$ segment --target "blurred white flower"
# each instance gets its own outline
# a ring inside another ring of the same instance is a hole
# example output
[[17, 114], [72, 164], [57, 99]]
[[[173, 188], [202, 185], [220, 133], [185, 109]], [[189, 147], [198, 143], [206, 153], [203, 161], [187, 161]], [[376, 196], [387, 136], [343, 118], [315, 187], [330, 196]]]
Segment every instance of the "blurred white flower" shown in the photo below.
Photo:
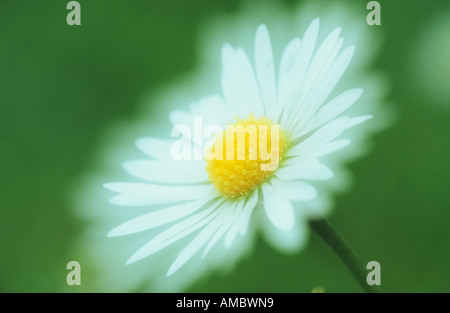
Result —
[[[152, 159], [124, 163], [128, 173], [152, 183], [109, 183], [104, 186], [120, 194], [110, 199], [113, 204], [129, 206], [151, 206], [157, 204], [167, 204], [166, 209], [154, 210], [124, 223], [112, 230], [108, 236], [118, 236], [132, 234], [165, 225], [169, 225], [131, 256], [127, 263], [133, 263], [155, 253], [179, 240], [195, 234], [191, 241], [182, 249], [169, 269], [167, 275], [172, 275], [203, 248], [202, 258], [225, 237], [225, 249], [231, 246], [238, 235], [245, 236], [256, 205], [263, 205], [267, 217], [280, 233], [278, 237], [285, 236], [283, 232], [300, 233], [306, 225], [303, 219], [310, 213], [299, 205], [297, 221], [292, 202], [313, 200], [317, 194], [316, 189], [308, 181], [330, 179], [333, 172], [318, 159], [348, 145], [350, 140], [335, 140], [344, 131], [366, 120], [371, 116], [338, 117], [362, 95], [362, 89], [351, 89], [326, 102], [330, 94], [344, 73], [353, 55], [354, 45], [341, 50], [343, 39], [339, 37], [341, 29], [336, 27], [314, 53], [319, 29], [319, 19], [315, 19], [302, 37], [291, 40], [284, 51], [276, 81], [272, 49], [268, 31], [264, 24], [258, 27], [255, 38], [255, 72], [244, 50], [225, 45], [222, 50], [222, 84], [224, 99], [217, 95], [208, 97], [191, 106], [190, 112], [178, 111], [171, 113], [173, 125], [194, 125], [195, 117], [201, 117], [207, 124], [224, 126], [231, 123], [233, 115], [242, 118], [235, 124], [245, 126], [254, 126], [257, 131], [259, 145], [263, 144], [268, 151], [277, 152], [282, 161], [267, 169], [278, 155], [269, 160], [249, 159], [249, 141], [236, 142], [233, 135], [231, 148], [227, 141], [226, 150], [235, 148], [245, 150], [242, 160], [234, 159], [220, 160], [193, 160], [181, 162], [172, 158], [171, 153], [174, 142], [148, 138], [137, 141], [137, 146]], [[264, 135], [258, 129], [262, 126], [279, 125], [280, 132], [275, 142], [275, 128]], [[193, 151], [196, 143], [192, 137], [190, 143]]]
[[[170, 86], [150, 102], [158, 104], [159, 113], [143, 111], [140, 121], [130, 127], [127, 123], [108, 136], [111, 141], [103, 159], [109, 160], [109, 175], [96, 175], [83, 189], [77, 205], [82, 208], [83, 215], [95, 223], [80, 241], [80, 245], [96, 268], [98, 285], [89, 285], [90, 290], [123, 291], [136, 290], [179, 291], [211, 271], [231, 269], [237, 260], [250, 253], [255, 236], [259, 231], [277, 249], [284, 252], [296, 252], [302, 247], [308, 234], [306, 222], [311, 218], [325, 216], [331, 211], [331, 193], [344, 190], [348, 186], [349, 176], [343, 164], [365, 152], [369, 135], [383, 127], [382, 123], [365, 122], [354, 129], [348, 129], [368, 119], [370, 113], [384, 121], [386, 113], [378, 107], [385, 92], [383, 76], [366, 74], [366, 70], [379, 42], [358, 25], [360, 16], [345, 7], [334, 5], [329, 11], [320, 6], [311, 5], [288, 12], [276, 6], [272, 7], [252, 7], [230, 21], [217, 19], [205, 26], [201, 38], [201, 57], [204, 62], [196, 74], [180, 80], [178, 87]], [[171, 128], [160, 121], [160, 116], [169, 110], [172, 124], [192, 125], [195, 117], [201, 116], [206, 123], [224, 126], [235, 122], [247, 125], [279, 125], [283, 142], [279, 167], [251, 182], [241, 171], [233, 171], [234, 177], [217, 174], [214, 169], [222, 170], [223, 166], [204, 160], [183, 161], [189, 167], [181, 166], [173, 161], [170, 151], [173, 140], [142, 138], [135, 143], [152, 159], [125, 162], [125, 169], [134, 176], [151, 182], [130, 181], [130, 176], [115, 172], [120, 161], [142, 159], [143, 155], [134, 153], [129, 142], [146, 134], [167, 138]], [[195, 98], [191, 90], [212, 91], [217, 93], [192, 104], [188, 112], [176, 109], [173, 104]], [[222, 90], [215, 89], [213, 81], [218, 80], [217, 56], [221, 45], [229, 38], [245, 48], [222, 47]], [[344, 32], [350, 31], [351, 43], [357, 43], [357, 54], [342, 81], [338, 83], [353, 56], [354, 47], [344, 43], [339, 28], [330, 28], [330, 19], [335, 26], [345, 24]], [[111, 199], [113, 206], [104, 204], [108, 193], [96, 188], [107, 179], [121, 183], [108, 183], [106, 187], [119, 193]], [[244, 182], [245, 188], [236, 188], [236, 195], [223, 188], [237, 179]], [[295, 22], [309, 20], [321, 15], [321, 28], [328, 32], [319, 31], [319, 19], [300, 27]], [[283, 37], [290, 31], [297, 33], [299, 29], [307, 29], [301, 38]], [[248, 46], [252, 34], [257, 26], [254, 49]], [[265, 25], [257, 27], [262, 16], [271, 31], [272, 42]], [[246, 52], [254, 50], [254, 58], [249, 59]], [[105, 239], [105, 233], [119, 237]], [[150, 132], [148, 124], [156, 124]], [[361, 96], [358, 105], [352, 105]]]

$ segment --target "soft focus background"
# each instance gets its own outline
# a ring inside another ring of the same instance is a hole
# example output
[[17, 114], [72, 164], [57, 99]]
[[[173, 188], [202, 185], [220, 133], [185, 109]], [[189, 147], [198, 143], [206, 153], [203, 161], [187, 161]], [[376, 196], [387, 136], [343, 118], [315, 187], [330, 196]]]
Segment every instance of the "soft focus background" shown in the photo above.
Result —
[[[230, 18], [252, 5], [256, 8], [264, 1], [212, 0], [130, 1], [80, 1], [82, 26], [67, 26], [67, 1], [45, 1], [1, 0], [0, 5], [0, 203], [0, 292], [34, 292], [83, 291], [95, 269], [82, 270], [82, 286], [65, 287], [67, 261], [83, 259], [74, 253], [73, 246], [87, 223], [74, 213], [73, 200], [76, 188], [84, 177], [102, 167], [101, 149], [106, 139], [112, 141], [110, 129], [139, 117], [143, 98], [193, 71], [200, 62], [198, 50], [202, 26], [216, 19]], [[384, 39], [372, 67], [385, 73], [390, 85], [387, 106], [391, 105], [396, 117], [392, 126], [372, 138], [373, 148], [369, 154], [350, 165], [355, 181], [349, 192], [336, 197], [335, 209], [330, 219], [366, 262], [375, 260], [381, 263], [383, 290], [387, 292], [450, 292], [450, 204], [449, 189], [450, 45], [450, 1], [405, 0], [387, 1], [381, 0], [382, 25], [370, 27]], [[225, 275], [215, 274], [187, 290], [194, 292], [310, 292], [313, 287], [322, 286], [326, 292], [361, 292], [359, 287], [341, 262], [317, 236], [312, 233], [306, 248], [296, 255], [288, 256], [276, 252], [260, 238], [250, 255], [240, 261], [234, 271]], [[338, 1], [360, 13], [361, 24], [365, 25], [367, 0]], [[296, 7], [301, 1], [278, 1], [285, 10]], [[325, 10], [333, 1], [319, 1]]]

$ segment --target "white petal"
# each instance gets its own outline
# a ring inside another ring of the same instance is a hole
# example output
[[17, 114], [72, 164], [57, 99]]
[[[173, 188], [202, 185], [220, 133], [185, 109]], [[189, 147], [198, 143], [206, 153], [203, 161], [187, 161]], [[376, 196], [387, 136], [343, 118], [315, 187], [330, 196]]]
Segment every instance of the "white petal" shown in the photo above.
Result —
[[237, 203], [235, 210], [234, 222], [232, 224], [229, 230], [226, 235], [225, 240], [225, 246], [226, 248], [230, 248], [239, 230], [239, 222], [243, 215], [244, 210], [243, 210], [245, 202], [245, 200], [242, 200]]
[[313, 179], [311, 180], [322, 180], [331, 178], [333, 175], [332, 171], [327, 167], [316, 159], [303, 159], [297, 162], [287, 162], [290, 160], [287, 160], [285, 165], [277, 170], [275, 174], [279, 179], [284, 180]]
[[[319, 20], [317, 17], [309, 26], [305, 32], [298, 53], [294, 67], [293, 72], [292, 78], [286, 88], [286, 97], [281, 104], [285, 106], [285, 114], [283, 114], [281, 123], [284, 125], [287, 125], [287, 121], [291, 115], [291, 113], [292, 107], [286, 107], [289, 103], [291, 106], [298, 104], [294, 100], [298, 93], [304, 82], [308, 67], [310, 63], [313, 53], [319, 29]], [[286, 104], [282, 103], [286, 101]]]
[[112, 204], [120, 206], [146, 206], [150, 205], [155, 204], [153, 199], [144, 196], [128, 195], [120, 194], [110, 198], [109, 201]]
[[262, 187], [264, 198], [264, 205], [266, 214], [270, 221], [278, 228], [282, 230], [288, 230], [292, 228], [295, 221], [295, 217], [291, 202], [285, 198], [281, 197], [274, 189], [269, 183], [264, 183]]
[[110, 237], [126, 235], [135, 233], [154, 228], [176, 220], [192, 213], [199, 209], [214, 197], [211, 196], [196, 201], [185, 203], [160, 210], [142, 215], [136, 218], [130, 220], [116, 227], [109, 232], [107, 236]]
[[282, 56], [279, 70], [278, 87], [278, 92], [277, 105], [272, 115], [273, 121], [277, 123], [279, 122], [279, 117], [281, 113], [286, 102], [286, 98], [288, 94], [288, 88], [293, 80], [293, 76], [295, 72], [295, 64], [299, 50], [300, 50], [301, 42], [299, 38], [295, 38], [291, 40], [285, 49]]
[[144, 179], [149, 181], [163, 183], [195, 183], [208, 181], [208, 175], [205, 169], [206, 165], [205, 160], [198, 161], [194, 160], [188, 161], [184, 161], [184, 160], [168, 162], [148, 160], [141, 161], [131, 161], [124, 163], [124, 167], [128, 172], [136, 177]]
[[296, 156], [301, 154], [306, 153], [331, 141], [342, 133], [346, 129], [348, 128], [351, 122], [351, 119], [347, 117], [340, 117], [326, 124], [313, 133], [313, 134], [290, 149], [286, 154], [288, 156]]
[[202, 211], [176, 224], [159, 234], [133, 254], [125, 264], [130, 264], [138, 261], [152, 254], [181, 239], [202, 227], [213, 219], [219, 212], [215, 209], [223, 202], [219, 200], [209, 208]]
[[294, 106], [291, 110], [289, 127], [292, 128], [295, 124], [304, 125], [310, 118], [320, 107], [325, 99], [323, 97], [324, 89], [327, 85], [326, 83], [329, 77], [334, 77], [334, 73], [330, 72], [343, 42], [342, 38], [338, 39], [340, 28], [337, 28], [326, 38], [315, 55], [307, 72], [305, 80], [298, 92], [298, 95], [294, 102], [293, 101]]
[[182, 110], [174, 110], [170, 112], [169, 118], [170, 120], [173, 125], [191, 125], [193, 121], [194, 116], [190, 113], [186, 111]]
[[365, 116], [361, 116], [353, 118], [352, 117], [350, 124], [349, 123], [349, 128], [360, 124], [372, 118], [372, 115], [363, 115]]
[[266, 111], [266, 115], [270, 116], [274, 110], [274, 107], [276, 103], [276, 89], [274, 63], [273, 59], [271, 43], [268, 31], [265, 25], [260, 25], [257, 29], [255, 39], [255, 64], [256, 72], [263, 101]]
[[363, 90], [359, 88], [345, 91], [330, 101], [317, 111], [306, 127], [300, 132], [298, 136], [301, 136], [319, 127], [335, 118], [340, 114], [349, 108], [352, 104], [356, 102], [362, 94]]
[[330, 55], [333, 56], [333, 52], [337, 42], [339, 35], [341, 29], [338, 27], [331, 32], [323, 42], [315, 54], [307, 71], [305, 80], [301, 87], [301, 94], [308, 94], [311, 90], [315, 84], [321, 84], [321, 74], [326, 72], [324, 69], [327, 64], [331, 65]]
[[333, 64], [330, 68], [328, 72], [330, 74], [327, 79], [324, 83], [324, 87], [322, 87], [321, 96], [320, 100], [318, 102], [322, 103], [328, 96], [334, 88], [346, 70], [351, 60], [354, 53], [355, 48], [354, 44], [344, 49], [338, 56]]
[[229, 110], [226, 105], [223, 99], [220, 96], [214, 95], [212, 96], [206, 97], [199, 100], [199, 102], [191, 106], [191, 111], [194, 116], [200, 116], [204, 117], [204, 126], [211, 125], [217, 125], [224, 128], [226, 124], [234, 121], [234, 116], [230, 114]]
[[251, 216], [252, 213], [258, 202], [259, 196], [258, 197], [258, 192], [255, 190], [251, 196], [250, 199], [248, 199], [246, 204], [243, 210], [244, 214], [241, 219], [239, 227], [239, 233], [243, 236], [245, 235], [248, 229], [249, 223]]
[[153, 158], [159, 160], [166, 160], [170, 157], [171, 153], [171, 149], [174, 142], [173, 140], [164, 140], [153, 138], [141, 138], [136, 140], [135, 144], [140, 150], [148, 155]]
[[222, 61], [223, 65], [222, 80], [222, 88], [226, 102], [238, 116], [245, 117], [256, 107], [255, 100], [252, 96], [252, 91], [246, 78], [246, 74], [243, 70], [241, 62], [234, 49], [229, 45], [227, 44], [222, 47]]
[[305, 153], [301, 153], [296, 157], [292, 159], [292, 163], [305, 158], [316, 158], [334, 152], [343, 148], [349, 145], [350, 144], [350, 140], [346, 139], [339, 139], [341, 140], [336, 140], [323, 145], [309, 151]]
[[314, 84], [316, 79], [321, 75], [318, 75], [322, 72], [322, 68], [324, 67], [327, 60], [330, 54], [332, 54], [334, 48], [338, 39], [341, 30], [340, 26], [331, 32], [323, 42], [315, 54], [308, 69], [308, 73], [307, 74], [306, 79], [302, 87], [303, 91], [307, 92]]
[[319, 30], [320, 19], [316, 18], [311, 23], [308, 27], [302, 39], [301, 45], [297, 59], [296, 67], [298, 71], [295, 78], [298, 80], [294, 83], [300, 85], [301, 87], [304, 80], [312, 58]]
[[313, 199], [317, 196], [317, 192], [315, 188], [311, 185], [305, 182], [301, 181], [284, 181], [274, 178], [270, 182], [279, 193], [284, 197], [292, 201], [308, 201]]
[[264, 112], [264, 108], [261, 97], [260, 92], [254, 71], [248, 58], [246, 54], [242, 49], [238, 48], [236, 51], [236, 55], [239, 61], [242, 72], [244, 76], [243, 77], [246, 83], [246, 88], [251, 97], [252, 101], [247, 104], [250, 108], [251, 112], [258, 117], [265, 114]]
[[[146, 205], [157, 204], [179, 201], [190, 200], [196, 200], [200, 198], [206, 197], [214, 193], [214, 188], [212, 184], [187, 186], [165, 186], [149, 184], [133, 183], [108, 183], [103, 185], [106, 188], [126, 195], [128, 199], [133, 198], [135, 195], [143, 205], [144, 201]], [[111, 202], [115, 199], [114, 197]]]
[[204, 258], [212, 248], [222, 237], [235, 221], [235, 217], [237, 213], [235, 209], [237, 203], [236, 202], [232, 203], [227, 203], [227, 202], [223, 204], [228, 206], [226, 210], [227, 212], [228, 213], [223, 216], [223, 222], [216, 232], [212, 237], [205, 249], [202, 255], [202, 258]]
[[309, 99], [309, 103], [311, 103], [311, 106], [306, 114], [303, 114], [301, 119], [298, 119], [295, 127], [292, 132], [293, 132], [297, 138], [299, 136], [296, 135], [303, 126], [305, 122], [304, 121], [309, 119], [323, 103], [333, 90], [340, 79], [344, 73], [353, 55], [354, 51], [354, 46], [351, 46], [343, 50], [340, 55], [336, 59], [332, 65], [324, 76], [320, 81], [320, 85], [316, 88], [318, 89], [313, 93], [314, 96]]
[[273, 224], [269, 221], [265, 221], [263, 228], [263, 234], [268, 243], [270, 243], [274, 248], [283, 253], [293, 253], [298, 252], [301, 247], [305, 244], [307, 235], [306, 229], [307, 229], [306, 225], [297, 223], [290, 229], [286, 231], [281, 230], [273, 226]]
[[[202, 128], [203, 119], [202, 116], [196, 116], [189, 112], [182, 110], [173, 110], [170, 114], [169, 118], [171, 122], [174, 126], [172, 130], [172, 135], [176, 141], [184, 141], [192, 145], [190, 150], [193, 151], [195, 145], [201, 147], [203, 143]], [[199, 137], [196, 133], [198, 129]], [[173, 131], [178, 130], [177, 133]]]
[[196, 236], [179, 254], [167, 272], [167, 276], [170, 276], [174, 273], [193, 257], [208, 241], [216, 230], [219, 228], [222, 223], [223, 215], [227, 213], [225, 208], [217, 208], [218, 213], [217, 216], [204, 228]]

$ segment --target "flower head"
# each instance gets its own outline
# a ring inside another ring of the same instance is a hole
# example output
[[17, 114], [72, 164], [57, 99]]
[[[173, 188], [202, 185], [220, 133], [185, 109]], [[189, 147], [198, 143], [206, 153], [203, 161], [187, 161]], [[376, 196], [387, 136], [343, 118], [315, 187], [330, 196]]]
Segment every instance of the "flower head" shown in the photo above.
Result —
[[[146, 182], [121, 182], [104, 184], [107, 188], [118, 193], [111, 200], [112, 204], [149, 207], [149, 212], [126, 222], [110, 231], [109, 236], [122, 236], [160, 227], [160, 231], [132, 255], [126, 263], [134, 263], [182, 240], [188, 239], [169, 268], [167, 275], [172, 275], [199, 253], [203, 258], [222, 241], [227, 249], [256, 228], [249, 225], [260, 222], [252, 219], [256, 211], [263, 211], [280, 236], [304, 226], [308, 214], [302, 214], [302, 201], [310, 201], [320, 195], [315, 187], [315, 181], [331, 179], [333, 171], [321, 161], [322, 157], [347, 146], [351, 141], [338, 138], [344, 131], [369, 119], [369, 115], [350, 117], [341, 115], [362, 95], [362, 89], [350, 89], [329, 100], [330, 95], [344, 73], [353, 55], [354, 47], [342, 48], [343, 40], [340, 36], [340, 28], [334, 29], [316, 49], [320, 21], [315, 18], [301, 38], [293, 38], [285, 48], [276, 74], [269, 32], [263, 24], [256, 31], [253, 64], [244, 50], [225, 44], [222, 50], [222, 95], [209, 96], [191, 105], [190, 111], [173, 111], [170, 118], [174, 126], [172, 135], [181, 138], [168, 140], [144, 137], [136, 142], [138, 148], [148, 155], [149, 159], [126, 162], [124, 166], [128, 173]], [[211, 138], [205, 146], [203, 136]]]

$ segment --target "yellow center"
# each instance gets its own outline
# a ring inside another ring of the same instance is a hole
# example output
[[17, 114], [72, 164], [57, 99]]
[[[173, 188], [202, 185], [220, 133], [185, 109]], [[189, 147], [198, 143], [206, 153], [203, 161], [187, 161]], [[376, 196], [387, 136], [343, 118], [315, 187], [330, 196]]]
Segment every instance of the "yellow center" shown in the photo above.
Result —
[[213, 182], [215, 189], [221, 194], [228, 197], [238, 197], [246, 194], [254, 189], [268, 178], [277, 169], [279, 164], [286, 149], [286, 135], [279, 129], [279, 125], [274, 125], [270, 119], [262, 117], [256, 119], [252, 113], [247, 119], [240, 119], [236, 118], [236, 123], [232, 125], [228, 125], [226, 130], [215, 138], [214, 144], [210, 148], [210, 152], [204, 156], [208, 161], [206, 168], [209, 175], [209, 179]]

